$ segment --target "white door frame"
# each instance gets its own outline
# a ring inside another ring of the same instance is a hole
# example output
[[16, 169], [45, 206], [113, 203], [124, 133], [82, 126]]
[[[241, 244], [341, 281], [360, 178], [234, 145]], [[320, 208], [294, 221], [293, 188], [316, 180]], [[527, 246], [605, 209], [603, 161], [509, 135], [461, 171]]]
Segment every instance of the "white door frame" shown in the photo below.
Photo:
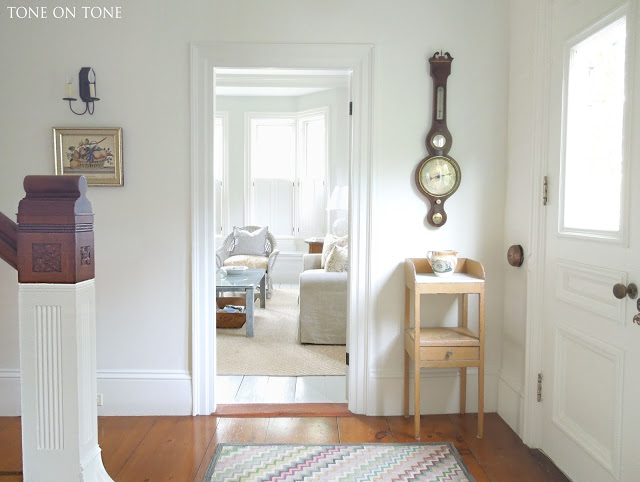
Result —
[[208, 415], [215, 411], [216, 342], [215, 333], [215, 244], [213, 150], [213, 121], [215, 109], [215, 68], [282, 68], [351, 70], [351, 99], [353, 103], [349, 206], [350, 217], [349, 234], [352, 251], [349, 261], [348, 344], [350, 363], [348, 370], [348, 389], [349, 411], [362, 414], [367, 412], [368, 372], [368, 348], [370, 317], [372, 311], [370, 295], [370, 241], [372, 157], [373, 46], [365, 44], [248, 44], [193, 42], [191, 46], [191, 121], [192, 215], [192, 379], [193, 415]]
[[542, 304], [544, 300], [544, 268], [546, 245], [546, 208], [543, 204], [543, 179], [548, 169], [548, 131], [549, 127], [550, 53], [551, 0], [538, 1], [535, 31], [535, 49], [533, 55], [535, 82], [535, 91], [532, 96], [535, 127], [533, 131], [531, 181], [532, 181], [531, 220], [529, 235], [529, 248], [526, 254], [527, 266], [526, 350], [525, 357], [523, 424], [521, 432], [523, 442], [532, 448], [540, 447], [542, 440], [542, 421], [543, 413], [541, 404], [537, 402], [537, 387], [538, 375], [542, 369], [543, 345], [543, 313]]

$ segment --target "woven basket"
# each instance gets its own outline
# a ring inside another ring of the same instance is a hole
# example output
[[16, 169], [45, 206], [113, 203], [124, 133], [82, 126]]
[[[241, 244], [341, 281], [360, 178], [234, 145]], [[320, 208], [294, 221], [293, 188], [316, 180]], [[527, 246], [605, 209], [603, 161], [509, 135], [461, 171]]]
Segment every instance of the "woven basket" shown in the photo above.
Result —
[[[218, 312], [216, 315], [216, 328], [240, 328], [246, 323], [246, 313], [234, 313]], [[223, 308], [229, 304], [236, 305], [245, 306], [246, 301], [246, 297], [219, 297], [216, 299], [218, 308]]]

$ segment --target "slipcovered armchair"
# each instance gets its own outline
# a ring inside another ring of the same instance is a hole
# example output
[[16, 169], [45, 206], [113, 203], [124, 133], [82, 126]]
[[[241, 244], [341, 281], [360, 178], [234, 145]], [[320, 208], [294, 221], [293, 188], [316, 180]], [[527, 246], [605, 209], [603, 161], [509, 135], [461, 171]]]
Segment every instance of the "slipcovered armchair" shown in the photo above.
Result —
[[271, 299], [272, 285], [271, 276], [279, 251], [276, 247], [275, 237], [268, 231], [268, 227], [252, 226], [247, 226], [240, 228], [234, 227], [233, 232], [226, 237], [221, 246], [216, 251], [216, 263], [218, 268], [226, 266], [245, 266], [249, 268], [266, 270], [266, 297]]
[[300, 343], [346, 345], [347, 318], [347, 293], [348, 289], [347, 276], [347, 271], [335, 272], [327, 271], [321, 267], [322, 254], [303, 254], [303, 271], [300, 275], [300, 297], [298, 337]]

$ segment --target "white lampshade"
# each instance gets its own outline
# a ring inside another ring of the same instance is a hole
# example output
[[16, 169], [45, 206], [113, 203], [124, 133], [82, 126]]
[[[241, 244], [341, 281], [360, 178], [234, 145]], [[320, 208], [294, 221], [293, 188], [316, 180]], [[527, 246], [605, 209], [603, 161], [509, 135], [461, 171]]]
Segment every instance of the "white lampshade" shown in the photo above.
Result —
[[333, 190], [330, 197], [327, 209], [330, 210], [348, 210], [348, 186], [336, 186]]

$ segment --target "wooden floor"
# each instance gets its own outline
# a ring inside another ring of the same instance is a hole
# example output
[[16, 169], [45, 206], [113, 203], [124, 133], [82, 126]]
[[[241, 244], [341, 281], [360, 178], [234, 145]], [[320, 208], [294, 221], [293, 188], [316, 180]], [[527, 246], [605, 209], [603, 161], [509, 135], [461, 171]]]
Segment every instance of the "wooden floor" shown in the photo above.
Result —
[[263, 404], [320, 403], [347, 403], [346, 394], [346, 376], [300, 376], [296, 377], [276, 376], [224, 376], [218, 375], [216, 382], [216, 400], [218, 404], [250, 404], [259, 403]]
[[[372, 443], [416, 442], [412, 435], [413, 418], [399, 417], [331, 416], [263, 418], [254, 416], [250, 417], [219, 417], [215, 416], [181, 417], [99, 417], [99, 441], [106, 470], [115, 481], [201, 481], [218, 442], [247, 443]], [[445, 415], [423, 416], [421, 437], [423, 442], [449, 441], [454, 443], [463, 460], [477, 481], [568, 481], [544, 457], [526, 447], [517, 436], [497, 414], [491, 413], [485, 415], [485, 438], [476, 438], [476, 415]], [[0, 482], [21, 481], [20, 419], [16, 417], [0, 417]]]

